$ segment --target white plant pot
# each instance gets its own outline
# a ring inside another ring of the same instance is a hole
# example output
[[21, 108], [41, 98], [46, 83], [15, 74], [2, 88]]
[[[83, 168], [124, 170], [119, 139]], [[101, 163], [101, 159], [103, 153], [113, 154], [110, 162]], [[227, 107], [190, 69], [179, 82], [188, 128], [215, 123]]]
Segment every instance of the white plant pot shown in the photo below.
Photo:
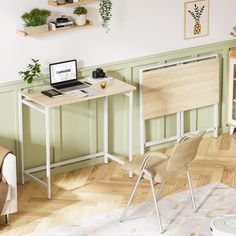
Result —
[[30, 35], [33, 34], [41, 33], [49, 31], [48, 30], [48, 26], [46, 23], [45, 25], [32, 27], [24, 27], [24, 32]]
[[75, 15], [75, 19], [76, 25], [81, 26], [85, 25], [86, 24], [86, 20], [87, 20], [85, 13], [84, 15]]

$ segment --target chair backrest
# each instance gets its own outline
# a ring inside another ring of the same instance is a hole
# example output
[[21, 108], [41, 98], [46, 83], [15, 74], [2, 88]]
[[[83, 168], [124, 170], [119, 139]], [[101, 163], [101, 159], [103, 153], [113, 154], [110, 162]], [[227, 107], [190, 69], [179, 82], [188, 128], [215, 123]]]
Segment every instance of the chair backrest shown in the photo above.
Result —
[[177, 144], [172, 152], [171, 156], [168, 161], [167, 167], [167, 171], [170, 171], [175, 172], [176, 170], [176, 174], [181, 171], [187, 168], [190, 163], [195, 157], [196, 156], [199, 145], [205, 132], [205, 130], [199, 132], [195, 135], [191, 137], [187, 137], [183, 139], [182, 140], [181, 142]]

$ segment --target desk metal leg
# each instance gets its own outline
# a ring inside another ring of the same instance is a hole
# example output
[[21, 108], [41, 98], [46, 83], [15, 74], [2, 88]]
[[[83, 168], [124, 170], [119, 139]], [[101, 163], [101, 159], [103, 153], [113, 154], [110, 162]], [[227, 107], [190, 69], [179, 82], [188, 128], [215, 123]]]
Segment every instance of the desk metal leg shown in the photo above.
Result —
[[19, 93], [18, 96], [18, 123], [19, 141], [19, 151], [21, 164], [20, 169], [21, 167], [21, 182], [23, 185], [25, 181], [24, 176], [24, 146], [23, 129], [23, 113], [22, 108], [23, 104], [22, 101], [22, 97]]
[[219, 108], [218, 109], [218, 104], [215, 104], [214, 107], [214, 138], [217, 138], [218, 136], [218, 114], [219, 116], [218, 112]]
[[181, 122], [181, 134], [180, 132], [181, 138], [184, 136], [184, 112], [181, 112], [181, 118], [180, 116]]
[[50, 109], [46, 108], [45, 113], [45, 123], [46, 139], [46, 169], [47, 185], [47, 189], [48, 199], [52, 198], [51, 197], [51, 181], [50, 164], [50, 129], [49, 122], [50, 124], [49, 118], [50, 120], [49, 110]]
[[177, 126], [176, 124], [177, 130], [177, 141], [178, 143], [181, 138], [181, 132], [182, 134], [181, 129], [181, 112], [177, 112], [176, 116], [177, 122]]
[[142, 107], [141, 94], [140, 95], [140, 118], [139, 116], [140, 120], [140, 155], [143, 155], [145, 152], [145, 145], [146, 141], [145, 130], [145, 120], [143, 118], [143, 111]]
[[107, 164], [108, 162], [108, 97], [104, 97], [104, 163]]
[[[129, 131], [128, 135], [129, 139], [129, 161], [131, 162], [133, 160], [132, 149], [132, 130], [133, 130], [132, 128], [133, 124], [132, 120], [133, 116], [132, 118], [133, 112], [133, 92], [130, 92], [129, 95]], [[133, 174], [130, 170], [129, 173], [129, 177], [133, 177]]]

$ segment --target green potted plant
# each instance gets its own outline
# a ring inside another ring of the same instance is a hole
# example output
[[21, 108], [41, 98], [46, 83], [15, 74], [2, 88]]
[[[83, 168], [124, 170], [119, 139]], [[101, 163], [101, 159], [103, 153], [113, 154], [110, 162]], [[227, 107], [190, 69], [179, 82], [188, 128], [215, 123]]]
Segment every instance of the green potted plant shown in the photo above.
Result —
[[47, 18], [51, 15], [50, 11], [41, 9], [43, 10], [41, 10], [36, 8], [28, 12], [27, 12], [21, 16], [22, 19], [25, 23], [24, 27], [24, 31], [28, 34], [33, 34], [38, 33], [47, 32], [48, 30]]
[[[27, 70], [25, 71], [20, 71], [19, 74], [21, 76], [23, 80], [27, 82], [29, 84], [27, 85], [31, 85], [34, 79], [39, 77], [41, 72], [41, 64], [39, 64], [39, 60], [34, 59], [30, 59], [32, 60], [32, 63], [27, 66]], [[28, 92], [32, 92], [34, 90], [30, 87], [32, 86], [29, 86], [29, 87]]]
[[102, 25], [103, 27], [106, 31], [108, 33], [110, 29], [109, 27], [109, 23], [111, 19], [112, 15], [111, 10], [112, 12], [112, 4], [111, 0], [101, 0], [99, 6], [99, 11], [102, 21]]
[[77, 7], [74, 10], [75, 19], [76, 25], [81, 26], [85, 25], [87, 20], [86, 16], [87, 14], [87, 9], [85, 7], [81, 6]]
[[236, 37], [236, 26], [234, 26], [233, 29], [232, 33], [231, 31], [230, 34], [231, 36]]

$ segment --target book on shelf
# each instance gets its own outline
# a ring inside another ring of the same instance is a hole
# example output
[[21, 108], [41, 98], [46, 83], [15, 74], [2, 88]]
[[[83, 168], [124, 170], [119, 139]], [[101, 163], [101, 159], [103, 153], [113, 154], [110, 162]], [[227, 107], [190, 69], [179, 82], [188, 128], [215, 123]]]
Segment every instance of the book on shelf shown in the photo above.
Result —
[[50, 22], [50, 29], [52, 30], [56, 30], [70, 28], [74, 26], [74, 22], [73, 21], [69, 21], [64, 23]]

